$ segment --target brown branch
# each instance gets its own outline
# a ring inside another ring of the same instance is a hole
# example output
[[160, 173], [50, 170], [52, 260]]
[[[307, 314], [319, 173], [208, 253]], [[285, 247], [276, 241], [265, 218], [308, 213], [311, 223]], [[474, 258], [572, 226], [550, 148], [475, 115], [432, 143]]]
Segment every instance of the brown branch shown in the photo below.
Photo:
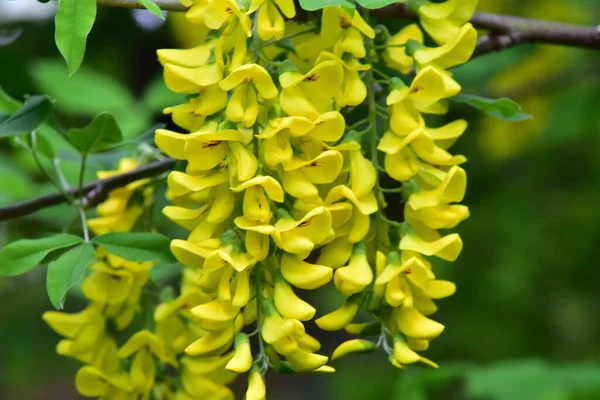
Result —
[[[105, 200], [110, 191], [126, 185], [137, 180], [154, 176], [172, 169], [176, 162], [174, 158], [166, 158], [166, 159], [147, 164], [132, 171], [114, 176], [106, 179], [94, 181], [83, 186], [81, 201], [86, 206], [93, 206]], [[61, 193], [57, 192], [46, 196], [13, 204], [0, 208], [0, 221], [12, 219], [31, 214], [41, 209], [57, 205], [68, 201]], [[74, 187], [67, 192], [74, 197], [79, 196], [79, 187]]]
[[[589, 27], [513, 16], [495, 14], [483, 12], [476, 12], [470, 22], [477, 28], [489, 30], [490, 34], [480, 38], [475, 54], [480, 55], [494, 51], [499, 51], [523, 43], [539, 43], [589, 48], [600, 49], [600, 26]], [[371, 13], [381, 18], [401, 18], [415, 20], [419, 17], [405, 4], [395, 4], [376, 10]]]

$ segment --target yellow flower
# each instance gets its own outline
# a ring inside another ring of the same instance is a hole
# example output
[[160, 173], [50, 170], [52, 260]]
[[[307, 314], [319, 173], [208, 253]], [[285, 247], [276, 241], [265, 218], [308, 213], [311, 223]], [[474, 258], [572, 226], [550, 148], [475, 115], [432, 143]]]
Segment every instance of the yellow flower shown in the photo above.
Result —
[[281, 203], [284, 199], [284, 193], [282, 188], [278, 181], [269, 176], [257, 176], [245, 182], [238, 186], [230, 189], [234, 192], [244, 192], [243, 209], [244, 216], [251, 220], [259, 221], [267, 223], [271, 221], [272, 215], [269, 200]]
[[234, 89], [233, 94], [227, 106], [226, 115], [229, 120], [235, 122], [242, 122], [246, 127], [250, 127], [255, 123], [259, 113], [259, 99], [258, 95], [265, 99], [271, 99], [277, 96], [278, 92], [268, 72], [262, 67], [256, 64], [247, 64], [239, 67], [234, 70], [224, 79], [218, 84], [222, 89], [228, 91]]
[[218, 65], [231, 71], [239, 67], [245, 63], [248, 55], [247, 38], [247, 33], [244, 28], [239, 24], [231, 24], [226, 27], [217, 40], [216, 44], [214, 47], [215, 58]]
[[264, 400], [266, 397], [266, 388], [262, 376], [257, 368], [253, 368], [249, 373], [248, 382], [248, 387], [245, 399], [248, 400]]
[[274, 1], [268, 0], [253, 0], [248, 13], [254, 12], [260, 7], [258, 11], [258, 16], [256, 21], [257, 25], [257, 33], [261, 40], [266, 41], [272, 39], [278, 40], [283, 37], [285, 30], [285, 22], [281, 13], [286, 13], [286, 17], [291, 18], [295, 17], [295, 8], [292, 0], [278, 0]]
[[236, 330], [233, 322], [226, 326], [223, 330], [215, 331], [211, 331], [203, 335], [200, 339], [196, 340], [186, 347], [185, 353], [191, 356], [212, 356], [221, 353], [230, 347], [234, 340]]
[[422, 113], [430, 113], [441, 114], [447, 112], [447, 106], [437, 104], [441, 100], [455, 95], [460, 92], [461, 87], [456, 82], [450, 78], [446, 72], [438, 68], [431, 66], [427, 66], [418, 73], [409, 87], [401, 86], [393, 90], [387, 97], [387, 105], [393, 105], [405, 101]]
[[343, 79], [343, 67], [339, 61], [331, 60], [327, 60], [315, 65], [308, 73], [304, 74], [292, 71], [282, 73], [279, 77], [283, 90], [281, 94], [280, 102], [281, 106], [285, 113], [292, 116], [303, 116], [313, 120], [318, 117], [320, 113], [330, 110], [333, 105], [333, 98], [341, 87]]
[[354, 252], [350, 260], [348, 266], [342, 267], [335, 271], [334, 280], [335, 286], [343, 293], [348, 296], [349, 296], [362, 291], [373, 281], [373, 272], [367, 260], [366, 249], [363, 243], [355, 246]]
[[356, 295], [348, 298], [342, 307], [315, 320], [315, 323], [322, 329], [328, 331], [334, 331], [343, 329], [350, 324], [357, 314], [362, 304], [362, 297]]
[[227, 364], [225, 368], [230, 371], [241, 373], [247, 372], [251, 368], [253, 359], [252, 358], [249, 337], [245, 334], [240, 332], [236, 334], [235, 341], [235, 351], [234, 356]]
[[353, 339], [345, 342], [339, 345], [333, 352], [331, 358], [332, 361], [340, 358], [349, 354], [358, 353], [366, 353], [374, 351], [376, 348], [376, 344], [371, 341], [362, 339]]
[[274, 300], [275, 306], [282, 316], [288, 319], [297, 319], [301, 321], [306, 321], [312, 319], [316, 311], [316, 309], [306, 302], [298, 297], [294, 292], [292, 288], [285, 279], [281, 273], [278, 273], [275, 278], [274, 293]]
[[286, 281], [301, 289], [315, 289], [328, 283], [331, 279], [333, 275], [333, 271], [331, 267], [323, 265], [311, 264], [304, 261], [295, 255], [284, 253], [281, 258], [281, 272]]
[[249, 139], [242, 131], [230, 129], [217, 131], [202, 131], [189, 134], [182, 134], [163, 129], [158, 129], [155, 134], [155, 143], [167, 154], [172, 157], [188, 161], [188, 172], [207, 171], [219, 165], [229, 153], [230, 149], [229, 142], [245, 142]]
[[422, 177], [420, 183], [425, 189], [411, 195], [408, 200], [408, 205], [415, 210], [427, 207], [432, 207], [444, 204], [463, 201], [466, 189], [466, 173], [461, 167], [454, 166], [447, 172], [431, 167], [426, 169], [425, 165], [419, 165], [419, 172]]
[[166, 114], [171, 114], [174, 122], [179, 126], [191, 132], [196, 131], [205, 123], [205, 118], [218, 112], [225, 108], [228, 102], [227, 93], [216, 84], [200, 88], [198, 97], [190, 99], [188, 103], [166, 108], [162, 111]]
[[249, 38], [251, 35], [251, 19], [241, 11], [236, 0], [199, 0], [186, 12], [186, 19], [190, 22], [197, 24], [202, 24], [210, 29], [217, 30], [221, 28], [224, 24], [240, 25]]
[[429, 65], [434, 65], [443, 69], [448, 69], [463, 64], [469, 60], [473, 54], [477, 43], [477, 32], [471, 23], [467, 23], [461, 27], [453, 38], [441, 46], [432, 48], [428, 47], [422, 47], [415, 50], [413, 55], [419, 69], [423, 68]]
[[130, 399], [130, 395], [134, 389], [125, 374], [106, 375], [97, 368], [89, 366], [85, 366], [79, 369], [75, 377], [75, 385], [79, 393], [87, 397], [93, 397], [117, 399]]
[[421, 362], [426, 365], [434, 368], [438, 368], [437, 364], [417, 354], [409, 345], [404, 339], [401, 335], [394, 335], [393, 360], [397, 362], [400, 367], [407, 364], [412, 364], [417, 362]]
[[402, 250], [409, 250], [418, 252], [424, 255], [430, 256], [434, 255], [448, 261], [455, 261], [462, 250], [462, 241], [458, 234], [450, 234], [446, 236], [430, 242], [426, 241], [416, 236], [410, 235], [403, 237], [400, 243], [399, 248]]
[[338, 56], [342, 56], [344, 52], [348, 52], [357, 58], [361, 58], [365, 57], [366, 53], [361, 33], [370, 39], [375, 38], [375, 33], [371, 27], [363, 20], [359, 12], [354, 12], [351, 16], [344, 8], [337, 6], [330, 6], [323, 9], [320, 38], [324, 48], [330, 48], [337, 45], [333, 52]]
[[105, 327], [106, 321], [101, 312], [101, 307], [92, 304], [82, 311], [74, 314], [52, 311], [45, 312], [42, 317], [43, 319], [54, 331], [68, 339], [60, 342], [57, 348], [57, 352], [62, 355], [70, 356], [90, 362], [94, 359], [98, 350], [98, 346], [102, 341], [105, 334]]
[[348, 106], [356, 106], [360, 104], [366, 99], [367, 93], [366, 87], [358, 72], [369, 70], [370, 65], [360, 64], [355, 58], [348, 56], [340, 58], [333, 54], [328, 52], [322, 52], [316, 62], [317, 64], [321, 61], [326, 60], [336, 60], [341, 63], [344, 69], [344, 78], [340, 90], [335, 97], [337, 106], [341, 107]]
[[308, 118], [297, 116], [280, 118], [269, 121], [264, 129], [257, 137], [265, 140], [261, 146], [262, 153], [265, 164], [273, 168], [277, 167], [280, 164], [291, 160], [293, 155], [293, 151], [290, 139], [296, 137], [303, 136], [315, 128], [315, 126]]
[[309, 198], [318, 196], [318, 190], [314, 184], [327, 184], [332, 182], [338, 177], [343, 166], [343, 158], [340, 152], [333, 150], [327, 150], [315, 157], [307, 160], [296, 157], [285, 163], [281, 175], [282, 184], [286, 192], [297, 198]]
[[458, 33], [461, 27], [470, 20], [477, 7], [478, 0], [448, 0], [442, 3], [438, 3], [428, 2], [417, 9], [421, 24], [430, 36], [439, 44], [443, 44], [453, 39]]
[[405, 45], [409, 40], [413, 40], [419, 43], [423, 43], [423, 33], [416, 23], [407, 26], [394, 35], [388, 43], [388, 46], [384, 53], [384, 59], [388, 67], [396, 70], [404, 74], [408, 74], [410, 72], [414, 62], [411, 56], [407, 55]]
[[413, 306], [410, 301], [405, 301], [402, 306], [394, 309], [393, 316], [398, 328], [404, 335], [415, 338], [420, 339], [430, 340], [434, 339], [440, 335], [444, 329], [443, 325], [426, 317]]
[[318, 207], [309, 212], [299, 220], [295, 220], [288, 215], [283, 214], [282, 218], [278, 219], [274, 226], [275, 231], [272, 232], [273, 239], [279, 248], [289, 253], [295, 254], [301, 259], [306, 258], [316, 245], [322, 244], [332, 236], [331, 221], [331, 215], [328, 209], [324, 207]]

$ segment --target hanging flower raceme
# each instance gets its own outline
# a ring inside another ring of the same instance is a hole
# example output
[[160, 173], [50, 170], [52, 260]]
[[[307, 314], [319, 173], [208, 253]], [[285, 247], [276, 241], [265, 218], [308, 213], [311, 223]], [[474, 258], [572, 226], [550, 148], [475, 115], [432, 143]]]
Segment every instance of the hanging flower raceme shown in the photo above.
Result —
[[[292, 0], [185, 0], [187, 20], [207, 30], [205, 42], [194, 48], [158, 50], [166, 85], [172, 91], [188, 95], [186, 103], [165, 108], [179, 128], [156, 130], [155, 143], [165, 154], [180, 161], [181, 167], [169, 173], [164, 215], [187, 232], [171, 242], [170, 250], [182, 266], [180, 287], [161, 299], [150, 323], [123, 343], [117, 343], [113, 330], [125, 330], [140, 311], [139, 303], [152, 263], [131, 263], [101, 250], [82, 291], [92, 304], [78, 314], [47, 313], [45, 320], [64, 337], [57, 350], [87, 363], [77, 375], [77, 387], [83, 395], [107, 398], [149, 398], [151, 393], [177, 399], [233, 399], [229, 384], [241, 373], [247, 378], [246, 400], [266, 398], [264, 375], [269, 368], [284, 373], [334, 373], [329, 363], [349, 354], [370, 352], [382, 347], [396, 367], [418, 362], [435, 367], [435, 363], [419, 355], [445, 328], [430, 317], [438, 310], [434, 301], [454, 294], [454, 283], [436, 279], [431, 257], [454, 262], [463, 247], [459, 235], [447, 232], [469, 216], [468, 207], [461, 205], [466, 189], [465, 157], [449, 153], [449, 148], [466, 130], [466, 122], [461, 120], [430, 127], [429, 116], [446, 114], [450, 99], [462, 90], [448, 69], [468, 61], [474, 51], [477, 34], [468, 22], [476, 1], [410, 2], [421, 20], [392, 36], [372, 27], [369, 19], [344, 7], [328, 6], [307, 22], [285, 21], [297, 14]], [[97, 233], [132, 229], [146, 202], [132, 201], [147, 182], [136, 182], [113, 194], [98, 209], [99, 218], [89, 225]], [[304, 323], [313, 320], [322, 331], [344, 331], [359, 338], [342, 341], [332, 353], [322, 349], [318, 338], [308, 334]], [[342, 298], [332, 307], [323, 307], [304, 291], [336, 290]], [[399, 205], [385, 202], [387, 190], [403, 193], [402, 224], [385, 216]], [[384, 173], [403, 186], [385, 190], [379, 180]], [[390, 77], [381, 70], [381, 64], [404, 75]], [[426, 32], [439, 47], [427, 47]]]

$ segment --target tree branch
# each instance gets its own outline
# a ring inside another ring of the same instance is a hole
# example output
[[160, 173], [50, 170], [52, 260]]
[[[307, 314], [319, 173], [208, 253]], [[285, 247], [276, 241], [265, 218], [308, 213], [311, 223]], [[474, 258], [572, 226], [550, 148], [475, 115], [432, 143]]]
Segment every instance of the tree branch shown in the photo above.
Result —
[[[589, 27], [549, 21], [481, 12], [476, 12], [470, 22], [477, 28], [489, 30], [490, 34], [480, 38], [475, 54], [480, 55], [493, 51], [499, 51], [523, 43], [539, 43], [589, 48], [600, 49], [600, 26]], [[419, 17], [405, 4], [395, 4], [377, 10], [373, 10], [372, 14], [382, 18], [396, 17], [415, 20]]]
[[[482, 38], [478, 44], [475, 55], [481, 55], [489, 52], [502, 50], [523, 43], [539, 43], [589, 48], [600, 49], [600, 26], [590, 27], [512, 16], [480, 12], [476, 12], [470, 20], [476, 28], [489, 30], [490, 34]], [[411, 10], [407, 4], [394, 4], [380, 9], [372, 10], [371, 14], [380, 18], [399, 18], [417, 20], [418, 16]], [[145, 8], [136, 0], [97, 0], [98, 5], [129, 8]], [[176, 0], [155, 0], [155, 2], [162, 10], [180, 12], [188, 9]]]
[[[174, 158], [166, 158], [166, 159], [147, 164], [132, 171], [114, 176], [106, 179], [94, 181], [83, 186], [81, 201], [87, 207], [98, 204], [106, 199], [110, 191], [126, 185], [137, 180], [154, 176], [172, 169], [176, 162]], [[0, 221], [12, 219], [31, 214], [41, 209], [49, 207], [63, 203], [67, 201], [62, 193], [55, 193], [38, 198], [17, 203], [0, 208]], [[74, 187], [67, 192], [74, 197], [79, 196], [79, 187]]]

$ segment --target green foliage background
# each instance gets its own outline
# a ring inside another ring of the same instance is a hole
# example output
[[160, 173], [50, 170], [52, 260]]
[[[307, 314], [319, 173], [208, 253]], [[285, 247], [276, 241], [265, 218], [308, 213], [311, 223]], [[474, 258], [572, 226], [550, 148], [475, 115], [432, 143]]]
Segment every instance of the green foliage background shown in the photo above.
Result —
[[[459, 227], [466, 247], [457, 263], [437, 265], [440, 276], [457, 282], [458, 294], [441, 302], [438, 318], [448, 328], [425, 355], [441, 363], [441, 370], [433, 371], [413, 367], [401, 372], [388, 365], [383, 353], [352, 357], [336, 364], [337, 375], [322, 377], [267, 377], [271, 399], [364, 399], [423, 400], [427, 399], [576, 400], [600, 399], [600, 320], [597, 313], [600, 296], [600, 132], [599, 52], [528, 45], [479, 58], [455, 71], [465, 93], [514, 98], [535, 118], [511, 124], [479, 115], [457, 103], [450, 118], [465, 117], [472, 125], [455, 149], [469, 158], [466, 168], [470, 179], [466, 203], [471, 209], [471, 218]], [[80, 70], [71, 78], [53, 42], [53, 23], [23, 24], [24, 32], [14, 44], [0, 48], [0, 86], [13, 97], [22, 100], [24, 94], [48, 94], [55, 99], [60, 121], [64, 126], [84, 128], [98, 112], [112, 111], [129, 146], [91, 157], [86, 180], [92, 180], [97, 169], [114, 168], [118, 159], [150, 141], [154, 124], [169, 122], [159, 111], [181, 99], [164, 89], [155, 52], [156, 48], [180, 46], [191, 38], [177, 33], [170, 20], [156, 31], [145, 31], [136, 24], [128, 10], [101, 9], [88, 41], [86, 57]], [[0, 279], [0, 399], [78, 399], [72, 381], [78, 362], [55, 355], [54, 347], [59, 339], [39, 318], [51, 305], [45, 294], [45, 266], [24, 276]], [[55, 191], [39, 173], [30, 155], [4, 139], [0, 140], [0, 206]], [[583, 23], [597, 23], [600, 17], [600, 5], [594, 0], [563, 1], [557, 0], [481, 0], [483, 10]], [[63, 205], [25, 218], [0, 223], [0, 246], [16, 239], [59, 231], [69, 221], [77, 222], [75, 211]], [[49, 133], [48, 140], [54, 143], [69, 181], [75, 184], [79, 157]], [[67, 310], [79, 310], [83, 303], [75, 294], [67, 302]], [[313, 301], [330, 308], [334, 298], [324, 297]], [[326, 349], [334, 346], [334, 334], [323, 337]], [[157, 274], [168, 275], [173, 269], [167, 265], [157, 269]], [[170, 228], [157, 212], [158, 223]]]

